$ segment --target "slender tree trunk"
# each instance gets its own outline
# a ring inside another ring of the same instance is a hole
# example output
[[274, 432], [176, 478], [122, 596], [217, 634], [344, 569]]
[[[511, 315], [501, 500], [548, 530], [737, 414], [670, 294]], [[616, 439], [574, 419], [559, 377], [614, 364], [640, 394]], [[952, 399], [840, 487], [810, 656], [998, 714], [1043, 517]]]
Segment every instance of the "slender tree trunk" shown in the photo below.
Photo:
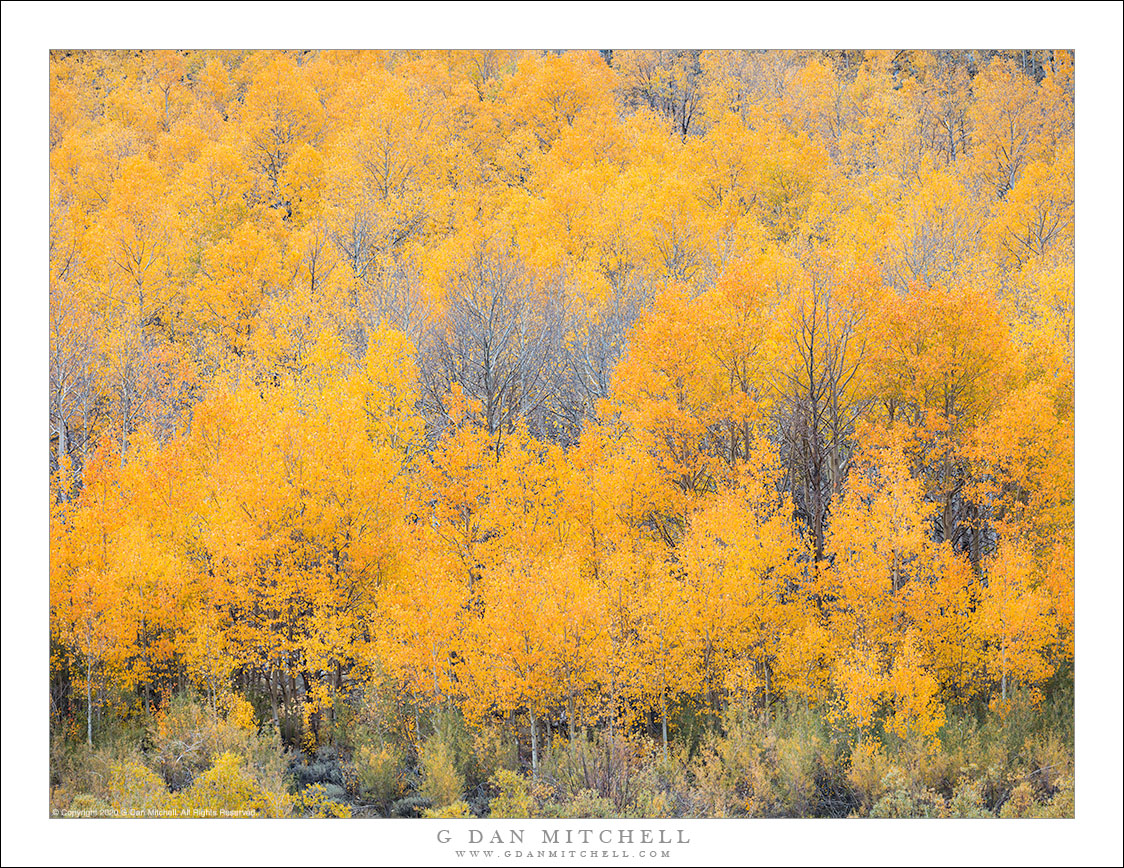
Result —
[[295, 698], [295, 680], [286, 672], [282, 674], [283, 698], [284, 696], [283, 706], [287, 717], [292, 715], [297, 706]]
[[666, 765], [668, 761], [668, 735], [667, 708], [666, 685], [665, 685], [662, 693], [661, 700], [662, 725], [663, 757]]
[[570, 756], [572, 761], [574, 756], [575, 746], [576, 723], [574, 718], [573, 695], [573, 688], [572, 679], [568, 679], [569, 686], [567, 698], [567, 717], [569, 741], [568, 747]]
[[342, 665], [337, 659], [335, 671], [332, 675], [333, 692], [332, 693], [332, 704], [328, 707], [326, 717], [328, 728], [334, 728], [335, 708], [335, 700], [339, 695], [342, 685]]
[[[667, 696], [666, 671], [665, 669], [661, 687], [661, 721], [664, 763], [668, 762], [668, 738], [667, 715]], [[661, 634], [660, 643], [660, 649], [661, 661], [664, 657], [665, 649], [664, 637]]]
[[770, 688], [771, 690], [770, 668], [767, 662], [764, 664], [765, 686], [765, 697], [764, 710], [765, 722], [767, 729], [770, 725]]
[[1007, 696], [1007, 682], [1008, 678], [1007, 673], [1007, 647], [1005, 643], [1003, 650], [1002, 663], [1001, 694], [1001, 699], [1006, 702]]
[[272, 709], [274, 722], [280, 731], [281, 721], [278, 696], [277, 677], [275, 672], [270, 672], [266, 678], [266, 682]]
[[530, 731], [532, 751], [532, 777], [537, 779], [538, 763], [538, 744], [537, 719], [532, 707], [529, 711], [530, 721]]
[[125, 466], [125, 458], [127, 446], [127, 423], [129, 408], [129, 395], [127, 389], [123, 397], [121, 428], [121, 456], [120, 460], [121, 466]]
[[92, 722], [93, 718], [92, 705], [92, 662], [88, 656], [87, 661], [86, 693], [87, 695], [87, 738], [88, 746], [92, 749]]
[[67, 424], [63, 408], [66, 394], [65, 387], [59, 402], [58, 413], [58, 439], [56, 447], [56, 457], [59, 469], [59, 498], [64, 502], [68, 500], [69, 482], [69, 475], [64, 469], [64, 457], [68, 455], [69, 448], [68, 439]]
[[981, 561], [981, 539], [980, 516], [979, 508], [975, 506], [971, 507], [972, 524], [970, 548], [969, 555], [974, 574], [978, 577], [980, 573]]

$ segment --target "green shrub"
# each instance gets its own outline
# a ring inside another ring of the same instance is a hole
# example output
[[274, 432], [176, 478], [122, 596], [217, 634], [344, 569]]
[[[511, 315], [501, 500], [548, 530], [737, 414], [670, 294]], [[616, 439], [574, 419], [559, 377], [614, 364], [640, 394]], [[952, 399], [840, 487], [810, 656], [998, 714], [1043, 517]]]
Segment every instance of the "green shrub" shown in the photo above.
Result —
[[298, 786], [302, 788], [312, 784], [318, 784], [332, 785], [343, 788], [345, 784], [345, 776], [338, 750], [331, 746], [323, 746], [318, 748], [314, 756], [307, 760], [294, 762], [291, 767], [291, 772]]
[[423, 816], [424, 812], [432, 806], [428, 798], [418, 795], [411, 795], [398, 800], [391, 804], [388, 812], [391, 817], [402, 818], [413, 818]]
[[542, 816], [561, 819], [576, 818], [588, 818], [601, 819], [612, 818], [617, 815], [613, 803], [591, 790], [582, 790], [571, 799], [561, 802], [552, 802], [545, 806], [542, 812]]
[[702, 748], [690, 765], [692, 784], [689, 791], [687, 816], [722, 818], [747, 814], [750, 808], [747, 799], [736, 792], [736, 785], [731, 787], [729, 770], [713, 744]]
[[423, 812], [423, 816], [428, 819], [456, 819], [471, 818], [473, 814], [467, 802], [462, 800], [454, 802], [442, 808], [427, 809]]
[[471, 745], [462, 768], [468, 789], [474, 789], [486, 784], [500, 769], [517, 770], [519, 766], [517, 740], [511, 732], [493, 721], [486, 720], [471, 734]]
[[500, 769], [495, 774], [491, 782], [498, 794], [489, 802], [489, 816], [496, 818], [506, 818], [511, 819], [532, 817], [534, 810], [534, 801], [531, 795], [529, 782], [517, 772], [507, 769]]
[[869, 816], [873, 818], [932, 818], [942, 816], [944, 804], [940, 796], [930, 791], [917, 792], [911, 788], [903, 772], [895, 768], [890, 771], [883, 782], [884, 793], [871, 809]]
[[384, 807], [402, 795], [402, 785], [401, 770], [405, 764], [403, 754], [392, 745], [382, 744], [377, 747], [366, 745], [360, 746], [353, 759], [358, 779], [359, 794], [363, 799]]
[[724, 735], [713, 736], [695, 764], [696, 799], [703, 809], [703, 815], [777, 817], [843, 816], [850, 812], [854, 801], [843, 763], [821, 716], [806, 707], [779, 708], [774, 721], [767, 725], [751, 707], [730, 705], [723, 716]]
[[[83, 742], [73, 743], [57, 736], [52, 740], [50, 750], [51, 808], [60, 812], [80, 810], [88, 813], [96, 811], [103, 814], [110, 809], [114, 791], [113, 781], [115, 767], [129, 765], [145, 765], [145, 758], [140, 748], [140, 731], [135, 731], [131, 736], [108, 739], [92, 749]], [[78, 799], [82, 799], [82, 808], [77, 806]]]
[[420, 753], [422, 779], [418, 794], [428, 799], [433, 808], [442, 808], [464, 798], [465, 783], [463, 775], [457, 770], [453, 749], [441, 735], [437, 734], [429, 738], [423, 743]]
[[1047, 803], [1033, 807], [1028, 815], [1032, 818], [1043, 819], [1071, 819], [1075, 817], [1075, 793], [1072, 779], [1066, 779], [1059, 782], [1057, 791]]
[[877, 740], [869, 738], [856, 746], [851, 755], [848, 779], [857, 802], [856, 811], [860, 816], [867, 815], [872, 807], [886, 794], [887, 781], [891, 780], [889, 774], [893, 766], [882, 745]]
[[984, 806], [979, 785], [968, 780], [964, 780], [956, 787], [948, 804], [945, 816], [952, 818], [967, 819], [989, 818], [993, 816]]
[[[232, 692], [204, 702], [189, 695], [176, 696], [142, 728], [134, 721], [102, 726], [99, 745], [91, 751], [73, 732], [60, 730], [51, 740], [51, 812], [87, 811], [157, 813], [171, 805], [238, 810], [254, 804], [262, 814], [341, 815], [351, 808], [385, 816], [606, 817], [784, 817], [853, 816], [906, 817], [1064, 817], [1073, 815], [1073, 757], [1064, 702], [1013, 689], [1007, 702], [991, 710], [978, 703], [949, 709], [938, 739], [905, 738], [868, 728], [857, 742], [854, 724], [800, 704], [775, 706], [770, 721], [751, 702], [727, 704], [718, 726], [703, 727], [714, 715], [677, 709], [667, 756], [657, 732], [642, 715], [628, 726], [578, 732], [572, 741], [557, 731], [541, 740], [539, 769], [533, 779], [520, 774], [516, 730], [495, 718], [469, 725], [457, 709], [415, 709], [377, 684], [350, 698], [348, 748], [332, 744], [294, 762], [284, 751], [276, 727], [261, 724], [253, 706]], [[424, 735], [414, 761], [415, 729], [420, 725]]]
[[110, 782], [110, 804], [123, 815], [150, 816], [155, 812], [165, 812], [173, 808], [173, 798], [165, 786], [162, 778], [142, 763], [133, 761], [114, 764]]
[[1018, 771], [1022, 772], [1021, 778], [1032, 786], [1037, 802], [1047, 802], [1058, 790], [1061, 783], [1073, 775], [1073, 757], [1072, 750], [1065, 742], [1062, 736], [1052, 731], [1045, 731], [1028, 738], [1016, 759]]
[[337, 785], [329, 784], [313, 784], [301, 790], [293, 800], [294, 809], [305, 816], [316, 818], [348, 818], [352, 816], [351, 807], [347, 804], [345, 791]]
[[1020, 783], [1013, 789], [1001, 808], [999, 814], [1000, 818], [1006, 819], [1027, 818], [1037, 806], [1033, 786], [1026, 781]]
[[253, 771], [246, 769], [242, 757], [228, 751], [218, 757], [212, 767], [195, 779], [190, 787], [178, 794], [175, 804], [192, 815], [212, 817], [250, 816], [255, 817], [289, 817], [294, 803], [283, 787], [270, 787], [256, 777]]
[[583, 790], [590, 790], [611, 801], [621, 810], [632, 797], [632, 775], [638, 764], [638, 753], [634, 745], [619, 734], [602, 731], [591, 737], [579, 732], [572, 741], [560, 737], [543, 749], [538, 777], [554, 789], [559, 801], [570, 800]]
[[60, 807], [60, 811], [65, 811], [76, 817], [97, 817], [108, 816], [112, 808], [108, 803], [90, 795], [80, 794]]
[[188, 787], [199, 774], [211, 767], [218, 756], [228, 752], [243, 757], [247, 765], [267, 769], [270, 777], [285, 776], [285, 762], [279, 736], [273, 729], [260, 733], [253, 706], [246, 700], [233, 694], [220, 694], [212, 704], [204, 704], [187, 694], [177, 694], [169, 699], [167, 706], [149, 722], [150, 762], [174, 792]]
[[662, 746], [653, 746], [657, 748], [653, 755], [633, 773], [631, 798], [621, 815], [636, 818], [668, 818], [682, 816], [688, 802], [687, 767], [688, 763], [686, 746], [677, 746], [664, 762], [662, 755]]

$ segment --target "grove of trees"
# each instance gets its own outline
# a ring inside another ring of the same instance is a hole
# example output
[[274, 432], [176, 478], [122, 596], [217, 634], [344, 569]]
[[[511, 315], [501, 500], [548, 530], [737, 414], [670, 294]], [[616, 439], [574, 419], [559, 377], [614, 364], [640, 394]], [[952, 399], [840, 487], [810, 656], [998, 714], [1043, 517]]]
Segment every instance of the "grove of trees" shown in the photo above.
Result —
[[417, 813], [543, 815], [1061, 814], [1071, 816], [1074, 606], [1074, 59], [1069, 51], [56, 51], [50, 57], [49, 459], [52, 800], [58, 806], [247, 804], [266, 814]]

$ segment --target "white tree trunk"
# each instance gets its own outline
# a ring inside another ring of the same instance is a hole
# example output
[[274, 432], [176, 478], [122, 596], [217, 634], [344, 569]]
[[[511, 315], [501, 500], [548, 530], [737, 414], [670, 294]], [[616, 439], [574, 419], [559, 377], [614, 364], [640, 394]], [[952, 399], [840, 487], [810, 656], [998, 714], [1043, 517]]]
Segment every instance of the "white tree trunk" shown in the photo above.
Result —
[[530, 728], [532, 751], [532, 776], [537, 778], [538, 762], [538, 748], [537, 725], [537, 719], [533, 710], [529, 710], [530, 722]]

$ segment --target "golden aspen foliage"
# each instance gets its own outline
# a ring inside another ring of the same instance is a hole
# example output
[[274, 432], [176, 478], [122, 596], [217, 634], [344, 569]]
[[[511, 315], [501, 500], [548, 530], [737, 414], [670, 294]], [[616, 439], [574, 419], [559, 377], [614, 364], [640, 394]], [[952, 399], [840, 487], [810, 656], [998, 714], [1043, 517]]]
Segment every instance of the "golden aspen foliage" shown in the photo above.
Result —
[[994, 558], [987, 564], [988, 582], [983, 593], [974, 626], [986, 647], [984, 662], [988, 676], [1000, 688], [992, 700], [1007, 701], [1013, 680], [1028, 685], [1039, 685], [1053, 673], [1049, 651], [1058, 638], [1058, 623], [1052, 616], [1049, 594], [1033, 574], [1031, 562], [1018, 542], [1002, 540]]
[[847, 489], [833, 511], [831, 531], [826, 546], [832, 560], [815, 585], [815, 592], [827, 605], [833, 639], [837, 642], [835, 677], [850, 715], [860, 726], [867, 727], [884, 704], [890, 709], [887, 726], [903, 735], [910, 727], [928, 738], [943, 723], [943, 707], [937, 698], [938, 685], [926, 656], [919, 654], [917, 644], [925, 625], [916, 612], [934, 578], [934, 566], [940, 562], [940, 546], [930, 541], [927, 529], [935, 508], [925, 500], [921, 482], [912, 476], [907, 458], [899, 445], [895, 444], [864, 458], [849, 477]]
[[217, 815], [621, 816], [1065, 813], [1072, 797], [1072, 696], [1075, 641], [1075, 61], [1068, 50], [736, 51], [667, 48], [587, 51], [52, 51], [49, 60], [49, 477], [52, 806]]
[[799, 628], [800, 606], [794, 605], [800, 572], [796, 560], [805, 548], [792, 522], [791, 502], [777, 491], [782, 469], [771, 446], [755, 437], [746, 447], [745, 461], [731, 487], [693, 516], [684, 543], [686, 629], [697, 638], [688, 647], [700, 658], [696, 664], [702, 681], [712, 693], [722, 686], [732, 695], [760, 696], [766, 706], [792, 675], [785, 662], [789, 641]]

